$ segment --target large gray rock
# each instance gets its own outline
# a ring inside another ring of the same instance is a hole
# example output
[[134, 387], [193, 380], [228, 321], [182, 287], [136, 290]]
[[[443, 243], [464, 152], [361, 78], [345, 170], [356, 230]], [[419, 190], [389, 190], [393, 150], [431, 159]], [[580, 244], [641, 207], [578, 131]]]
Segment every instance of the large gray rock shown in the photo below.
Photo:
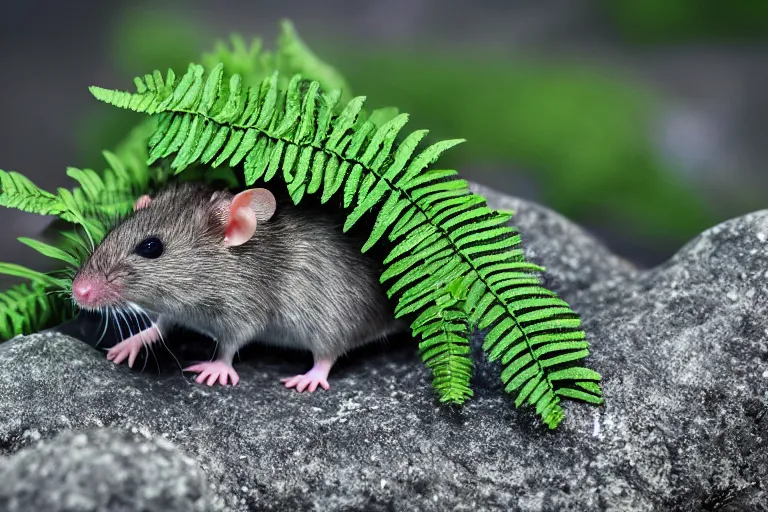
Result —
[[[460, 411], [437, 404], [415, 346], [407, 340], [354, 353], [332, 373], [331, 390], [308, 395], [285, 390], [277, 379], [307, 368], [309, 357], [257, 348], [245, 352], [239, 364], [240, 386], [226, 389], [201, 387], [182, 374], [171, 356], [148, 361], [143, 372], [107, 362], [101, 350], [55, 332], [17, 338], [0, 346], [0, 448], [8, 455], [31, 444], [34, 432], [47, 439], [62, 431], [108, 426], [167, 438], [200, 464], [216, 497], [231, 510], [618, 510], [767, 510], [768, 462], [768, 255], [768, 212], [759, 212], [708, 230], [662, 267], [643, 273], [610, 254], [578, 228], [544, 208], [484, 191], [494, 207], [514, 208], [531, 258], [548, 267], [548, 279], [582, 316], [593, 350], [586, 364], [604, 375], [605, 408], [568, 401], [566, 419], [557, 431], [548, 431], [528, 409], [518, 410], [500, 388], [498, 368], [479, 360], [474, 385], [477, 396]], [[193, 355], [181, 340], [170, 347], [183, 365]]]

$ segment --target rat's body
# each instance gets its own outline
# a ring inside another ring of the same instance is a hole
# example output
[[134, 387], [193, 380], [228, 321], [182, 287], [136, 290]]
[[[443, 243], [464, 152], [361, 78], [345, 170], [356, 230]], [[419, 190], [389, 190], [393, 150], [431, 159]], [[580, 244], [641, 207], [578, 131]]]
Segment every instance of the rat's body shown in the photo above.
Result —
[[361, 253], [358, 241], [342, 234], [339, 217], [315, 210], [304, 211], [284, 201], [277, 205], [272, 194], [263, 189], [248, 190], [237, 195], [209, 189], [200, 185], [187, 184], [169, 187], [152, 199], [145, 196], [138, 200], [135, 213], [116, 226], [104, 239], [78, 273], [73, 284], [73, 294], [82, 307], [134, 305], [159, 315], [156, 325], [112, 348], [108, 357], [118, 363], [128, 357], [131, 366], [142, 344], [154, 341], [171, 325], [180, 325], [206, 334], [218, 342], [217, 360], [187, 368], [199, 373], [198, 382], [236, 383], [238, 379], [231, 362], [239, 349], [253, 341], [312, 351], [316, 364], [308, 374], [285, 380], [286, 386], [313, 390], [319, 385], [327, 389], [327, 375], [336, 359], [349, 350], [402, 329], [404, 324], [393, 319], [391, 305], [379, 282], [380, 269], [376, 261]]

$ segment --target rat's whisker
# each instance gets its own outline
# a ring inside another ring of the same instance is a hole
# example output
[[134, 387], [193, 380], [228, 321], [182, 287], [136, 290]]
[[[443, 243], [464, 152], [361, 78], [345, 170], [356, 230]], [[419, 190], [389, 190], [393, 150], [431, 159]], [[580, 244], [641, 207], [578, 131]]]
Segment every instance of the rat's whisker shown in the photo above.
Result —
[[[159, 338], [160, 341], [166, 350], [170, 353], [183, 375], [183, 367], [178, 359], [167, 344], [162, 333], [160, 329], [156, 327], [158, 332]], [[186, 381], [188, 380], [184, 379], [186, 383]]]
[[145, 330], [151, 328], [153, 324], [146, 311], [144, 311], [141, 307], [134, 303], [128, 303], [127, 306], [134, 316], [141, 330]]
[[101, 335], [95, 345], [97, 347], [99, 346], [106, 334], [109, 326], [109, 318], [106, 313], [110, 309], [107, 307], [103, 307], [99, 309], [100, 315], [104, 324], [104, 328]]
[[219, 341], [217, 338], [214, 339], [215, 343], [215, 347], [214, 352], [210, 360], [212, 362], [214, 361], [217, 353], [218, 353]]
[[[146, 355], [144, 363], [141, 372], [142, 374], [145, 370], [148, 362], [150, 352], [155, 359], [157, 364], [157, 358], [154, 353], [152, 345], [145, 340], [145, 332], [146, 328], [142, 324], [136, 312], [135, 308], [133, 304], [129, 303], [127, 306], [128, 310], [135, 320], [139, 330], [138, 334], [142, 341], [142, 345], [146, 348], [148, 352]], [[158, 362], [158, 372], [160, 371]]]
[[125, 313], [125, 311], [122, 307], [117, 310], [119, 315], [125, 323], [126, 327], [126, 328], [128, 330], [129, 336], [127, 337], [131, 337], [135, 335], [131, 324]]
[[112, 316], [117, 326], [119, 332], [120, 338], [121, 341], [126, 339], [123, 335], [122, 327], [121, 326], [116, 313], [116, 308], [112, 308], [111, 311]]
[[[142, 332], [155, 326], [155, 328], [161, 339], [162, 339], [162, 335], [156, 325], [151, 320], [148, 313], [135, 303], [128, 303], [128, 307], [133, 313]], [[159, 375], [161, 371], [159, 363], [159, 359], [154, 351], [154, 347], [150, 344], [145, 344], [155, 359], [158, 372]], [[146, 360], [145, 363], [142, 373], [146, 365]], [[140, 322], [143, 321], [143, 324]]]
[[145, 370], [149, 359], [150, 354], [150, 352], [156, 361], [157, 359], [154, 355], [154, 353], [151, 344], [147, 344], [144, 340], [144, 336], [143, 332], [140, 332], [139, 334], [142, 340], [142, 344], [144, 348], [146, 348], [147, 352], [144, 363], [141, 370], [141, 373], [144, 373]]

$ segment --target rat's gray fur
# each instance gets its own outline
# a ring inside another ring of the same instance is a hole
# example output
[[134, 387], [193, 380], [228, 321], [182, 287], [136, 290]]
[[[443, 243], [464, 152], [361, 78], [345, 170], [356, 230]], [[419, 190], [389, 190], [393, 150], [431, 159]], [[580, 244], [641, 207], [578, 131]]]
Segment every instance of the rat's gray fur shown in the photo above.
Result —
[[[269, 221], [258, 223], [253, 238], [241, 246], [227, 247], [223, 242], [225, 226], [221, 216], [233, 195], [228, 192], [214, 191], [198, 184], [171, 185], [158, 194], [148, 206], [133, 213], [111, 230], [78, 272], [118, 286], [121, 300], [160, 315], [158, 326], [162, 331], [170, 324], [181, 325], [206, 334], [219, 342], [219, 359], [230, 363], [238, 350], [252, 341], [310, 350], [315, 357], [334, 360], [351, 349], [403, 329], [406, 325], [394, 320], [392, 308], [379, 282], [380, 266], [376, 261], [360, 252], [360, 244], [341, 233], [341, 221], [332, 215], [317, 211], [306, 212], [280, 201], [275, 214]], [[163, 241], [164, 252], [158, 259], [149, 259], [133, 254], [137, 245], [151, 235]]]

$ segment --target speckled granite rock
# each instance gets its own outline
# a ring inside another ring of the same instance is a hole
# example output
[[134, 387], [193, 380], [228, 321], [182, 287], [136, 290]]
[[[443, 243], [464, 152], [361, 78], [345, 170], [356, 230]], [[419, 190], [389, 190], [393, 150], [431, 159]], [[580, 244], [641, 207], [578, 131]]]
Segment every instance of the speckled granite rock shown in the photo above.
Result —
[[[183, 455], [169, 442], [160, 437], [148, 440], [139, 434], [113, 429], [92, 429], [81, 432], [66, 431], [51, 440], [46, 440], [22, 450], [0, 464], [0, 510], [7, 512], [54, 512], [61, 511], [94, 512], [100, 511], [123, 512], [202, 512], [214, 509], [204, 474], [192, 459]], [[25, 431], [26, 438], [33, 439], [41, 436], [35, 429]]]
[[[482, 190], [496, 207], [514, 208], [531, 258], [548, 267], [551, 281], [582, 316], [593, 347], [587, 365], [604, 374], [605, 408], [566, 402], [567, 418], [557, 431], [547, 431], [529, 410], [517, 410], [499, 388], [497, 368], [480, 361], [474, 383], [477, 396], [459, 412], [437, 404], [429, 385], [429, 376], [408, 339], [354, 353], [332, 373], [331, 391], [306, 395], [284, 390], [277, 379], [308, 367], [309, 358], [255, 347], [243, 353], [238, 367], [242, 384], [230, 389], [200, 387], [181, 374], [175, 359], [160, 352], [158, 360], [148, 359], [144, 372], [110, 364], [100, 350], [62, 334], [48, 333], [15, 339], [0, 346], [0, 448], [7, 455], [31, 444], [30, 431], [47, 439], [63, 431], [106, 426], [166, 437], [203, 467], [213, 494], [230, 510], [521, 510], [525, 511], [768, 510], [768, 270], [768, 210], [745, 216], [705, 232], [660, 268], [641, 273], [614, 256], [566, 220], [541, 207]], [[180, 339], [170, 347], [182, 364], [192, 358], [192, 349]]]

